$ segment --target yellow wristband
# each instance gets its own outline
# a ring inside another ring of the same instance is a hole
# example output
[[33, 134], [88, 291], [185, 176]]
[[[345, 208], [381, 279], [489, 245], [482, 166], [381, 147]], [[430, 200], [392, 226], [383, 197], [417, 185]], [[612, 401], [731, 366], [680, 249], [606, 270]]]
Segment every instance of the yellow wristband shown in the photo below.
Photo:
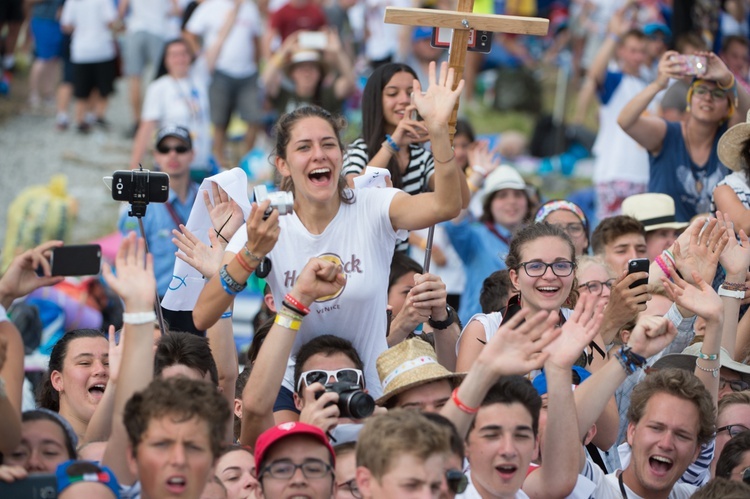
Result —
[[290, 329], [297, 332], [300, 328], [302, 323], [298, 320], [292, 319], [283, 315], [277, 314], [275, 318], [274, 323], [279, 325], [282, 327]]

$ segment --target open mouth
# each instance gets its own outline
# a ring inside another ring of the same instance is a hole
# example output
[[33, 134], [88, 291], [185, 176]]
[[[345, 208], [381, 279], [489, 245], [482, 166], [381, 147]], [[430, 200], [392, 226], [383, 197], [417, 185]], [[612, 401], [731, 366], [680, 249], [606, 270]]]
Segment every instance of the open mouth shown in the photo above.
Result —
[[495, 467], [496, 470], [503, 479], [511, 479], [515, 474], [518, 469], [517, 466], [509, 464], [505, 464], [503, 465], [499, 465]]
[[92, 385], [88, 390], [88, 392], [96, 398], [99, 399], [103, 396], [106, 387], [106, 383], [97, 383], [99, 384]]
[[649, 459], [649, 465], [653, 473], [657, 475], [662, 476], [669, 472], [673, 466], [673, 462], [671, 459], [661, 456], [651, 456]]
[[536, 287], [537, 291], [543, 295], [547, 296], [551, 296], [557, 293], [560, 289], [559, 287], [551, 286], [544, 286], [540, 287]]
[[182, 493], [186, 489], [187, 481], [185, 477], [179, 476], [170, 477], [167, 481], [167, 488], [170, 493]]
[[308, 176], [314, 184], [325, 184], [329, 182], [332, 176], [332, 172], [330, 168], [318, 168], [310, 172]]

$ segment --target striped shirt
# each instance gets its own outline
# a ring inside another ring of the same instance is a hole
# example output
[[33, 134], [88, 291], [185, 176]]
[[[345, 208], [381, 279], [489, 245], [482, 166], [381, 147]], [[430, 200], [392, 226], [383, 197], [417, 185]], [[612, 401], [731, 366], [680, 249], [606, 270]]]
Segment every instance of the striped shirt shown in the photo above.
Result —
[[[406, 171], [402, 173], [402, 190], [410, 195], [428, 191], [429, 182], [434, 172], [434, 160], [431, 152], [417, 145], [411, 144], [409, 148], [410, 158]], [[364, 171], [370, 159], [367, 152], [367, 145], [363, 139], [359, 138], [349, 145], [344, 160], [343, 175], [353, 174], [358, 175]], [[408, 251], [408, 240], [404, 240], [397, 243], [396, 251]]]

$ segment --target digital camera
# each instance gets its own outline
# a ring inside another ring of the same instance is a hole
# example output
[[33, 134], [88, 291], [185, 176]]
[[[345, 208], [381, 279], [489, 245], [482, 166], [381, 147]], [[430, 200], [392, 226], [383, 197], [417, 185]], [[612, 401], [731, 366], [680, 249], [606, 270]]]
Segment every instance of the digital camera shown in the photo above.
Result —
[[169, 195], [169, 175], [162, 172], [154, 172], [142, 170], [129, 170], [115, 171], [112, 177], [112, 196], [114, 200], [128, 202], [133, 204], [163, 203], [167, 202]]
[[272, 202], [264, 214], [264, 219], [271, 215], [272, 209], [277, 209], [281, 216], [293, 213], [293, 205], [294, 201], [292, 192], [282, 191], [268, 192], [266, 185], [258, 185], [253, 188], [255, 202], [259, 204], [268, 199]]
[[343, 382], [336, 382], [325, 385], [325, 391], [320, 391], [316, 393], [316, 399], [326, 392], [338, 392], [339, 398], [337, 405], [340, 412], [340, 417], [345, 418], [360, 419], [368, 417], [373, 414], [375, 407], [375, 401], [369, 394], [365, 393], [359, 385], [355, 383]]

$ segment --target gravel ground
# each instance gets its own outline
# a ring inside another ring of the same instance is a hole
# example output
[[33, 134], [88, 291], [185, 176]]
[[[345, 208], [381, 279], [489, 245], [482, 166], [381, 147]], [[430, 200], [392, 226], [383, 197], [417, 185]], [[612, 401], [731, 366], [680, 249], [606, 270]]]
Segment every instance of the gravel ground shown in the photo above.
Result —
[[[87, 135], [79, 134], [74, 127], [62, 132], [56, 130], [52, 111], [42, 115], [23, 111], [0, 122], [0, 170], [3, 180], [0, 184], [0, 219], [3, 229], [0, 233], [0, 248], [5, 239], [8, 209], [12, 201], [21, 190], [32, 185], [46, 184], [52, 175], [62, 173], [68, 177], [68, 193], [78, 201], [78, 217], [68, 242], [73, 243], [85, 242], [115, 231], [119, 204], [111, 199], [110, 192], [101, 179], [116, 170], [128, 168], [131, 139], [124, 137], [131, 120], [131, 114], [128, 106], [125, 82], [121, 79], [117, 84], [116, 94], [111, 98], [107, 116], [110, 126], [108, 130], [95, 129]], [[20, 86], [24, 82], [16, 80], [18, 86], [13, 90], [12, 99], [23, 102], [23, 90]]]

